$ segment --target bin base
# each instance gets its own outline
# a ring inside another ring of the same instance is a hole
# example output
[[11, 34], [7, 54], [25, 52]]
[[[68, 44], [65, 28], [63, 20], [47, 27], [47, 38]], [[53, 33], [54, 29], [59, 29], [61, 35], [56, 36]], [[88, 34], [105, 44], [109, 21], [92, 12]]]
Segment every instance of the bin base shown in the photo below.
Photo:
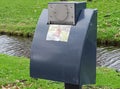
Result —
[[78, 85], [71, 84], [65, 83], [65, 89], [82, 89], [82, 86]]

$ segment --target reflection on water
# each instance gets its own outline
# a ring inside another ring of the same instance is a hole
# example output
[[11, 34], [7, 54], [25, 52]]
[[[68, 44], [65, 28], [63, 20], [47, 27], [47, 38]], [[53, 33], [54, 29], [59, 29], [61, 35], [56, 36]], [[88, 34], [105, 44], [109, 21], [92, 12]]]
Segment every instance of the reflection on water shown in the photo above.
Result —
[[30, 53], [31, 40], [33, 39], [29, 38], [15, 37], [10, 36], [10, 37], [5, 35], [1, 35], [3, 36], [0, 36], [0, 53], [11, 55], [16, 56], [24, 56], [29, 57]]
[[[15, 56], [21, 56], [30, 57], [30, 49], [32, 41], [32, 38], [27, 38], [17, 37], [13, 37], [9, 36], [11, 37], [5, 35], [1, 35], [0, 38], [0, 53], [2, 53]], [[114, 68], [120, 71], [120, 48], [106, 47], [98, 47], [97, 50], [97, 66], [103, 66], [111, 68]]]
[[97, 48], [97, 64], [100, 66], [112, 68], [118, 69], [116, 70], [120, 71], [120, 48], [106, 47], [99, 47], [101, 48]]

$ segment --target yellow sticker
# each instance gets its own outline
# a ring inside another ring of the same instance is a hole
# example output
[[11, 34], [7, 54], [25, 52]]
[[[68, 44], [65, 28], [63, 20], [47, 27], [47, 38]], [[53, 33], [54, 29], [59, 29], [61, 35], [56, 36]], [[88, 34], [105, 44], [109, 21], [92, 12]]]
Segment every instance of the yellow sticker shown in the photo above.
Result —
[[48, 31], [47, 35], [46, 40], [59, 41], [67, 42], [68, 40], [71, 27], [71, 25], [50, 25]]

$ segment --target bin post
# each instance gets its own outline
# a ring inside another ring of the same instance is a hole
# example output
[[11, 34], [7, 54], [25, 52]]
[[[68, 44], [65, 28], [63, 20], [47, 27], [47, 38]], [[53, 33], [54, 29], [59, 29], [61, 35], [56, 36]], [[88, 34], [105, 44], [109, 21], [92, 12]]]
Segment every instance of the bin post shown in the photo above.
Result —
[[76, 85], [65, 83], [65, 89], [82, 89], [82, 86], [80, 85]]

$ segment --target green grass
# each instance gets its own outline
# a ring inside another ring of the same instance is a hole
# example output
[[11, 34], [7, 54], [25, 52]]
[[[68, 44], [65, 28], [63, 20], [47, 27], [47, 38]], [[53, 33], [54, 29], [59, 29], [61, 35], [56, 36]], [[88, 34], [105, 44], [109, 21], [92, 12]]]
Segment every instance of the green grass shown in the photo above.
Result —
[[39, 89], [37, 88], [46, 89], [58, 89], [55, 87], [58, 87], [62, 89], [61, 87], [63, 87], [61, 83], [51, 81], [41, 80], [37, 80], [30, 78], [29, 71], [29, 59], [16, 57], [4, 55], [0, 55], [0, 87], [9, 87], [13, 89], [13, 87], [17, 87], [16, 86], [20, 88], [21, 89]]
[[114, 45], [120, 45], [120, 8], [119, 10], [120, 6], [120, 0], [95, 0], [97, 1], [93, 0], [95, 1], [92, 3], [88, 3], [88, 7], [97, 8], [98, 10], [98, 30], [97, 34], [98, 38], [97, 36], [98, 43], [106, 44], [109, 45], [109, 44]]
[[0, 32], [3, 33], [7, 33], [15, 35], [33, 35], [38, 19], [40, 14], [42, 10], [42, 9], [47, 7], [47, 3], [50, 1], [54, 1], [52, 0], [1, 0], [0, 3]]
[[[0, 55], [0, 88], [5, 87], [7, 88], [8, 87], [11, 89], [17, 89], [14, 87], [17, 87], [21, 89], [64, 89], [64, 87], [63, 83], [52, 81], [40, 79], [37, 80], [30, 78], [29, 71], [29, 61], [30, 63], [29, 59], [10, 56], [5, 55], [1, 54]], [[110, 88], [115, 89], [120, 88], [120, 73], [117, 73], [115, 70], [106, 68], [97, 68], [97, 76], [96, 85], [88, 85], [83, 87], [83, 89], [87, 89], [85, 88], [92, 89], [112, 89]]]
[[[11, 35], [17, 35], [28, 36], [32, 36], [35, 30], [36, 25], [40, 14], [43, 8], [47, 8], [47, 6], [48, 2], [55, 1], [60, 1], [58, 0], [31, 0], [33, 1], [27, 0], [1, 0], [0, 3], [0, 33], [8, 33]], [[120, 7], [120, 0], [93, 0], [92, 2], [88, 2], [87, 4], [87, 8], [97, 8], [98, 10], [98, 35], [97, 40], [98, 38], [98, 43], [106, 44], [119, 45], [120, 43]], [[86, 1], [84, 0], [74, 0], [77, 1]]]

